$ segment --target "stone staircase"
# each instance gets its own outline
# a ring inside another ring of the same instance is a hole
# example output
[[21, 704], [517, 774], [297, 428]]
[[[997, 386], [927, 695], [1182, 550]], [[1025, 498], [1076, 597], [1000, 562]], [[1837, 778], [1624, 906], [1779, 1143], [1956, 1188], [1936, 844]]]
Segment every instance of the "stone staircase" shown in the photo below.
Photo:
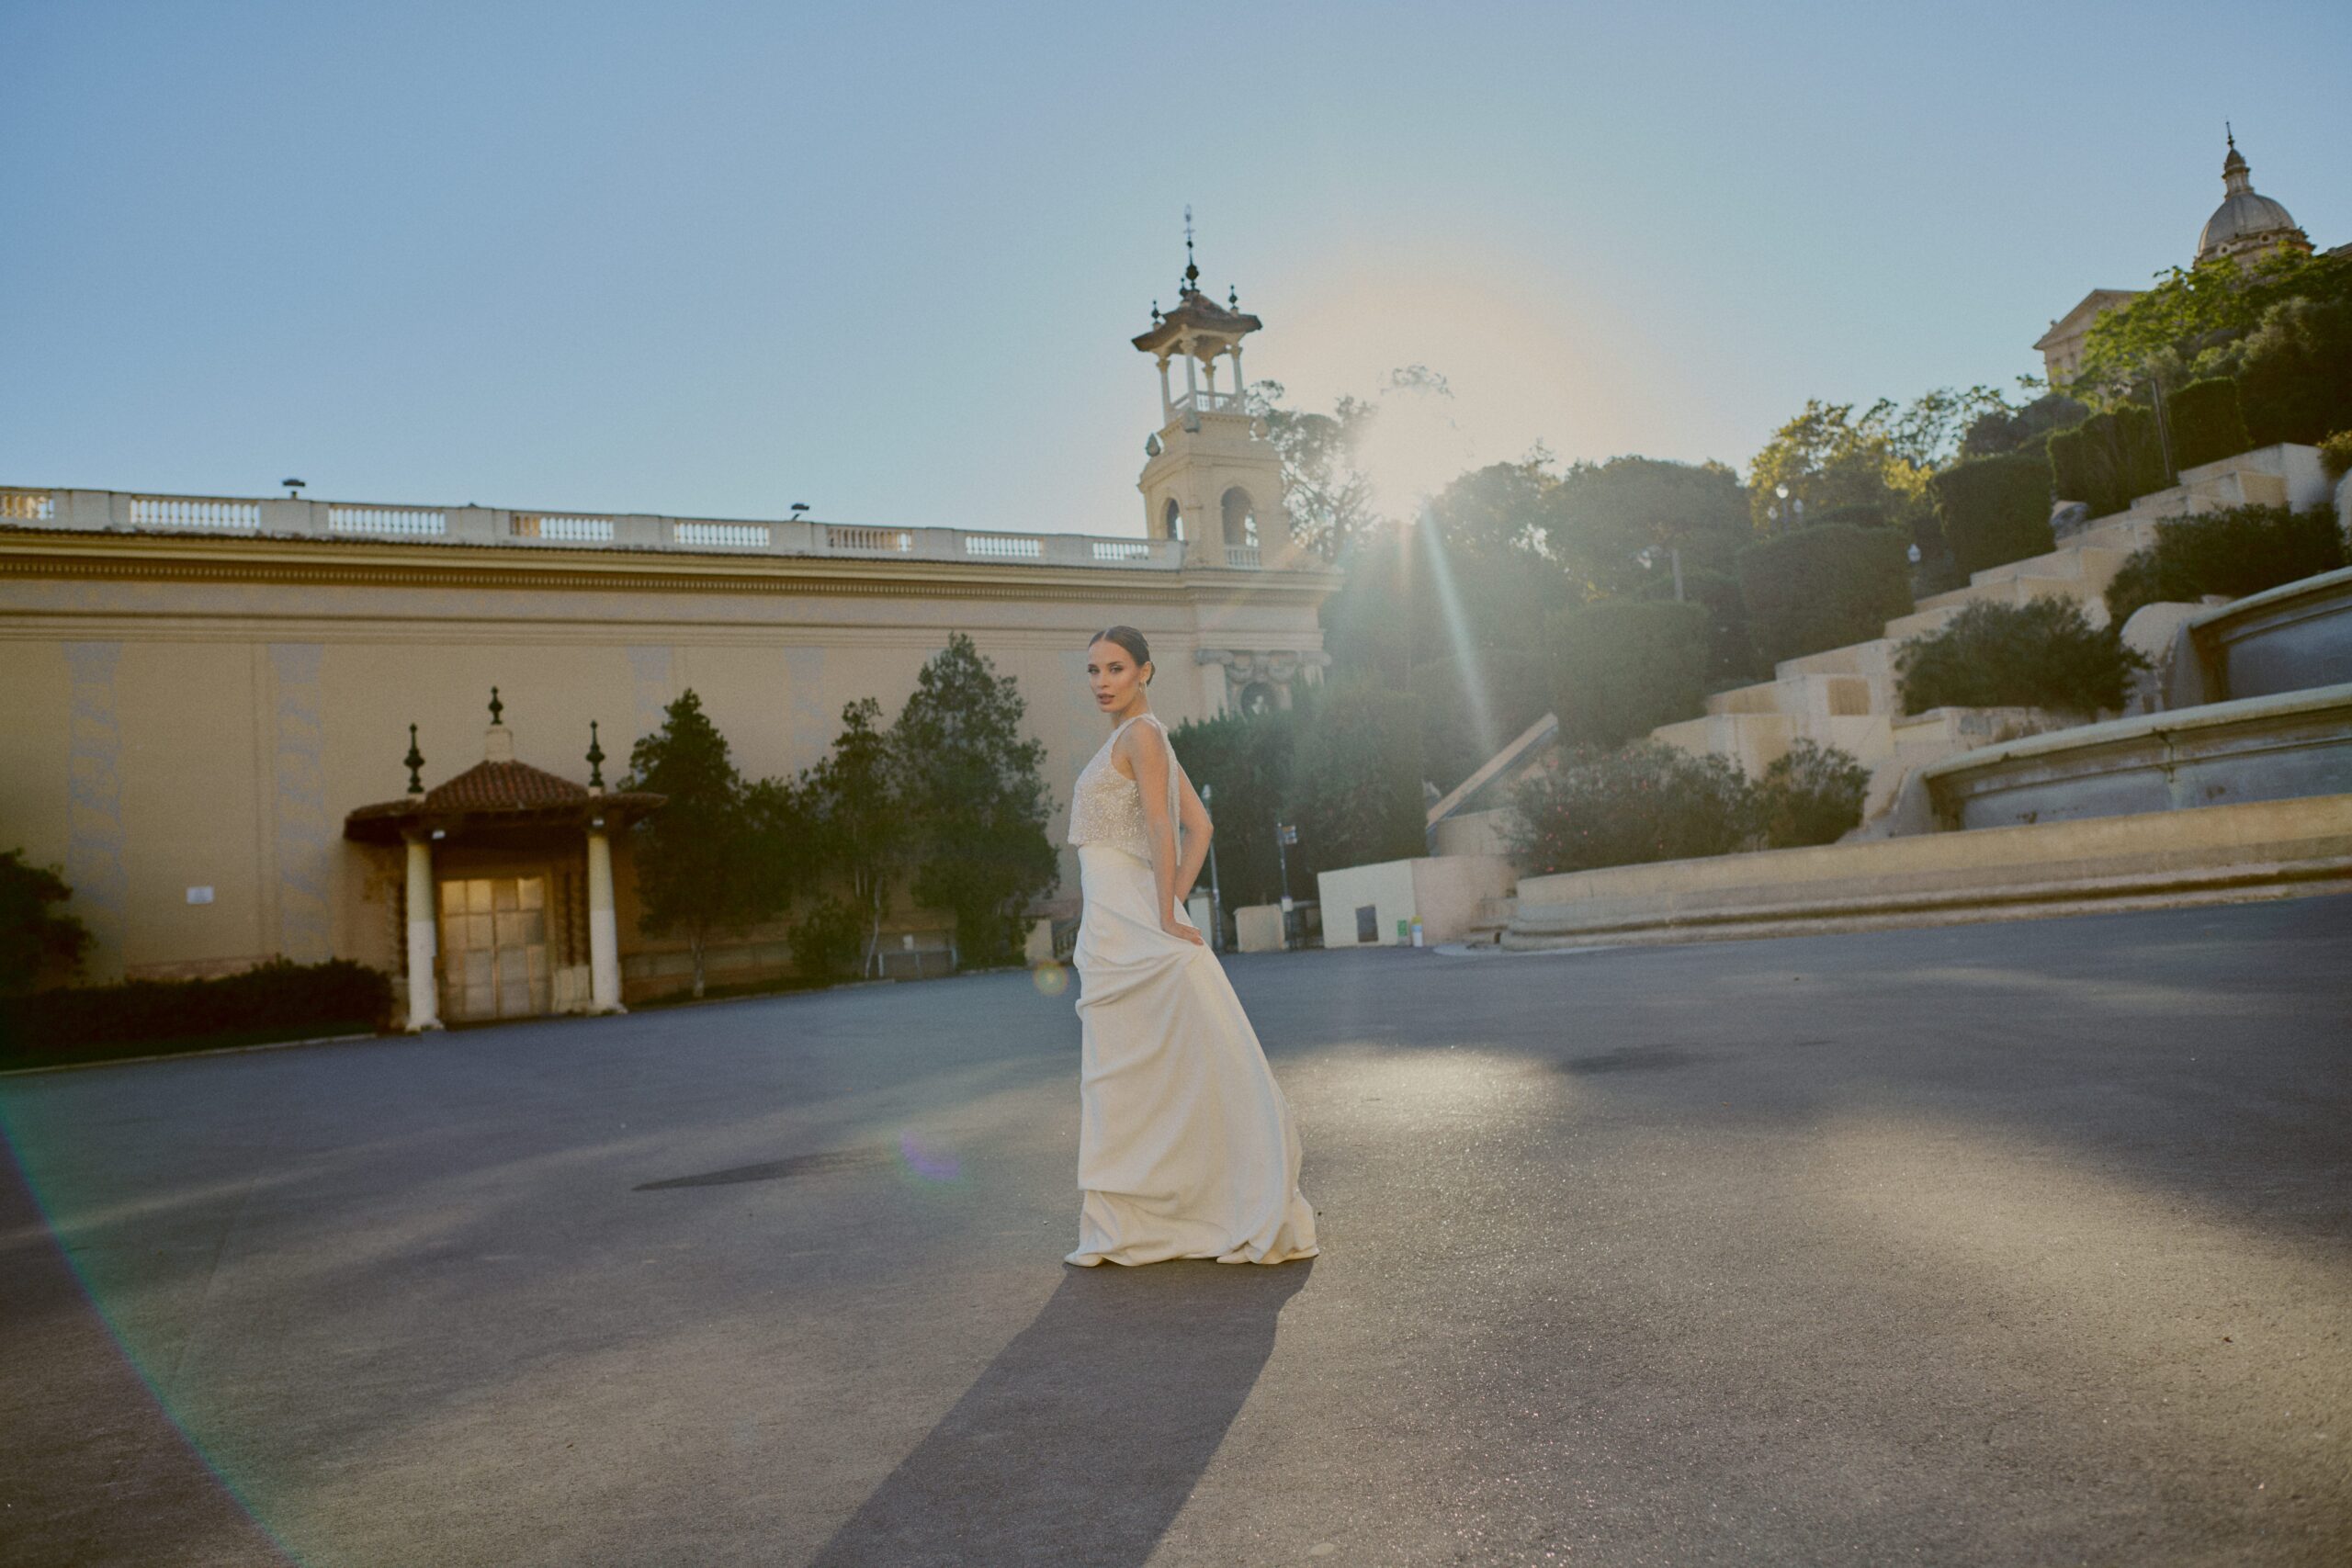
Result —
[[1894, 651], [1906, 639], [1935, 633], [1973, 603], [2022, 604], [2047, 595], [2076, 600], [2095, 626], [2107, 623], [2103, 592], [2132, 552], [2154, 543], [2162, 520], [2247, 504], [2315, 505], [2330, 493], [2316, 448], [2288, 446], [2259, 449], [2182, 471], [2178, 486], [2137, 499], [2129, 510], [2091, 522], [2046, 554], [1976, 571], [1966, 587], [1921, 600], [1910, 613], [1887, 623], [1881, 637], [1781, 662], [1770, 681], [1713, 694], [1702, 716], [1657, 728], [1652, 738], [1696, 754], [1724, 755], [1756, 777], [1801, 739], [1846, 750], [1871, 771], [1861, 836], [1886, 816], [1912, 772], [1944, 757], [2052, 726], [2051, 716], [2028, 709], [1939, 709], [1915, 716], [1903, 714]]

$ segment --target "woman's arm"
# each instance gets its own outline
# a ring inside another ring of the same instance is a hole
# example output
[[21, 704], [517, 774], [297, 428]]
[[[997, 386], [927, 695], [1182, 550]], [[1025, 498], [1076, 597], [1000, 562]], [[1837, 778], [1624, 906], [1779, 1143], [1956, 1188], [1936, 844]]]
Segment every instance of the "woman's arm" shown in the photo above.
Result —
[[[1208, 821], [1206, 813], [1176, 762], [1164, 733], [1155, 724], [1134, 725], [1120, 738], [1123, 745], [1140, 729], [1154, 739], [1132, 744], [1130, 759], [1139, 788], [1162, 929], [1198, 941], [1197, 931], [1176, 921], [1173, 911], [1182, 902], [1206, 857]], [[1179, 815], [1188, 833], [1181, 863], [1175, 840], [1176, 821], [1170, 818], [1168, 808], [1170, 773], [1173, 768], [1178, 784]]]

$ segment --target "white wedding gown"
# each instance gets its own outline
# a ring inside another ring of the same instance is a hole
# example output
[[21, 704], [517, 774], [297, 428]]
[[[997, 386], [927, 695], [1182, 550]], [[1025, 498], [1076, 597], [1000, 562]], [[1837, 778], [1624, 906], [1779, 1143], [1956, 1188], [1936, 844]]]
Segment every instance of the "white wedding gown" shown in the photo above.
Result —
[[[1317, 1255], [1314, 1210], [1297, 1189], [1302, 1145], [1288, 1106], [1235, 991], [1212, 950], [1161, 931], [1139, 786], [1113, 765], [1110, 751], [1123, 723], [1078, 776], [1068, 841], [1078, 847], [1084, 910], [1074, 955], [1082, 1034], [1080, 1245], [1066, 1262], [1141, 1264], [1186, 1258], [1271, 1264]], [[1170, 749], [1170, 821], [1178, 825], [1179, 770]], [[1171, 907], [1178, 923], [1193, 924], [1181, 905]], [[1147, 719], [1166, 744], [1164, 725], [1147, 713]]]

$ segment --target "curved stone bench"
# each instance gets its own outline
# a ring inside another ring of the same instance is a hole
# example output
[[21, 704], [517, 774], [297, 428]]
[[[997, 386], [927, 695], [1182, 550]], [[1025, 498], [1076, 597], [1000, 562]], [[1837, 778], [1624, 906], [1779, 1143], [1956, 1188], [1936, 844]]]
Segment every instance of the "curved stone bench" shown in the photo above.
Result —
[[[1941, 760], [1920, 771], [1939, 826], [1972, 830], [2352, 793], [2352, 682], [2129, 717], [2019, 739]], [[2233, 615], [2264, 596], [2228, 606]]]
[[2195, 617], [2188, 628], [2205, 668], [2209, 689], [2237, 699], [2265, 696], [2352, 682], [2352, 567], [2299, 581], [2236, 601]]

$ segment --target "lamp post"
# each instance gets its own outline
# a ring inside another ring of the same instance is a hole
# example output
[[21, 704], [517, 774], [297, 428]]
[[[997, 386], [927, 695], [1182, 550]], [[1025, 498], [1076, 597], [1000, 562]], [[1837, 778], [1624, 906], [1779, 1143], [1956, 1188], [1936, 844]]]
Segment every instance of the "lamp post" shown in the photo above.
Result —
[[[1222, 903], [1214, 834], [1213, 830], [1209, 839], [1208, 863], [1211, 879], [1210, 897], [1212, 913], [1211, 943], [1214, 951], [1222, 951]], [[1208, 809], [1213, 795], [1214, 784], [1203, 786], [1199, 791], [1204, 809]]]
[[1773, 489], [1778, 502], [1768, 509], [1768, 519], [1777, 524], [1787, 518], [1792, 527], [1802, 526], [1804, 505], [1802, 498], [1792, 499], [1789, 486], [1784, 482], [1779, 482]]
[[[1685, 596], [1679, 546], [1663, 547], [1670, 560], [1675, 599], [1678, 603], [1685, 601]], [[1636, 558], [1646, 570], [1654, 570], [1660, 547], [1652, 546], [1644, 549]]]
[[1281, 902], [1283, 919], [1284, 946], [1286, 951], [1291, 945], [1291, 923], [1294, 902], [1288, 886], [1285, 844], [1296, 842], [1295, 828], [1283, 825], [1278, 808], [1274, 813], [1274, 835], [1277, 851], [1282, 889]]

